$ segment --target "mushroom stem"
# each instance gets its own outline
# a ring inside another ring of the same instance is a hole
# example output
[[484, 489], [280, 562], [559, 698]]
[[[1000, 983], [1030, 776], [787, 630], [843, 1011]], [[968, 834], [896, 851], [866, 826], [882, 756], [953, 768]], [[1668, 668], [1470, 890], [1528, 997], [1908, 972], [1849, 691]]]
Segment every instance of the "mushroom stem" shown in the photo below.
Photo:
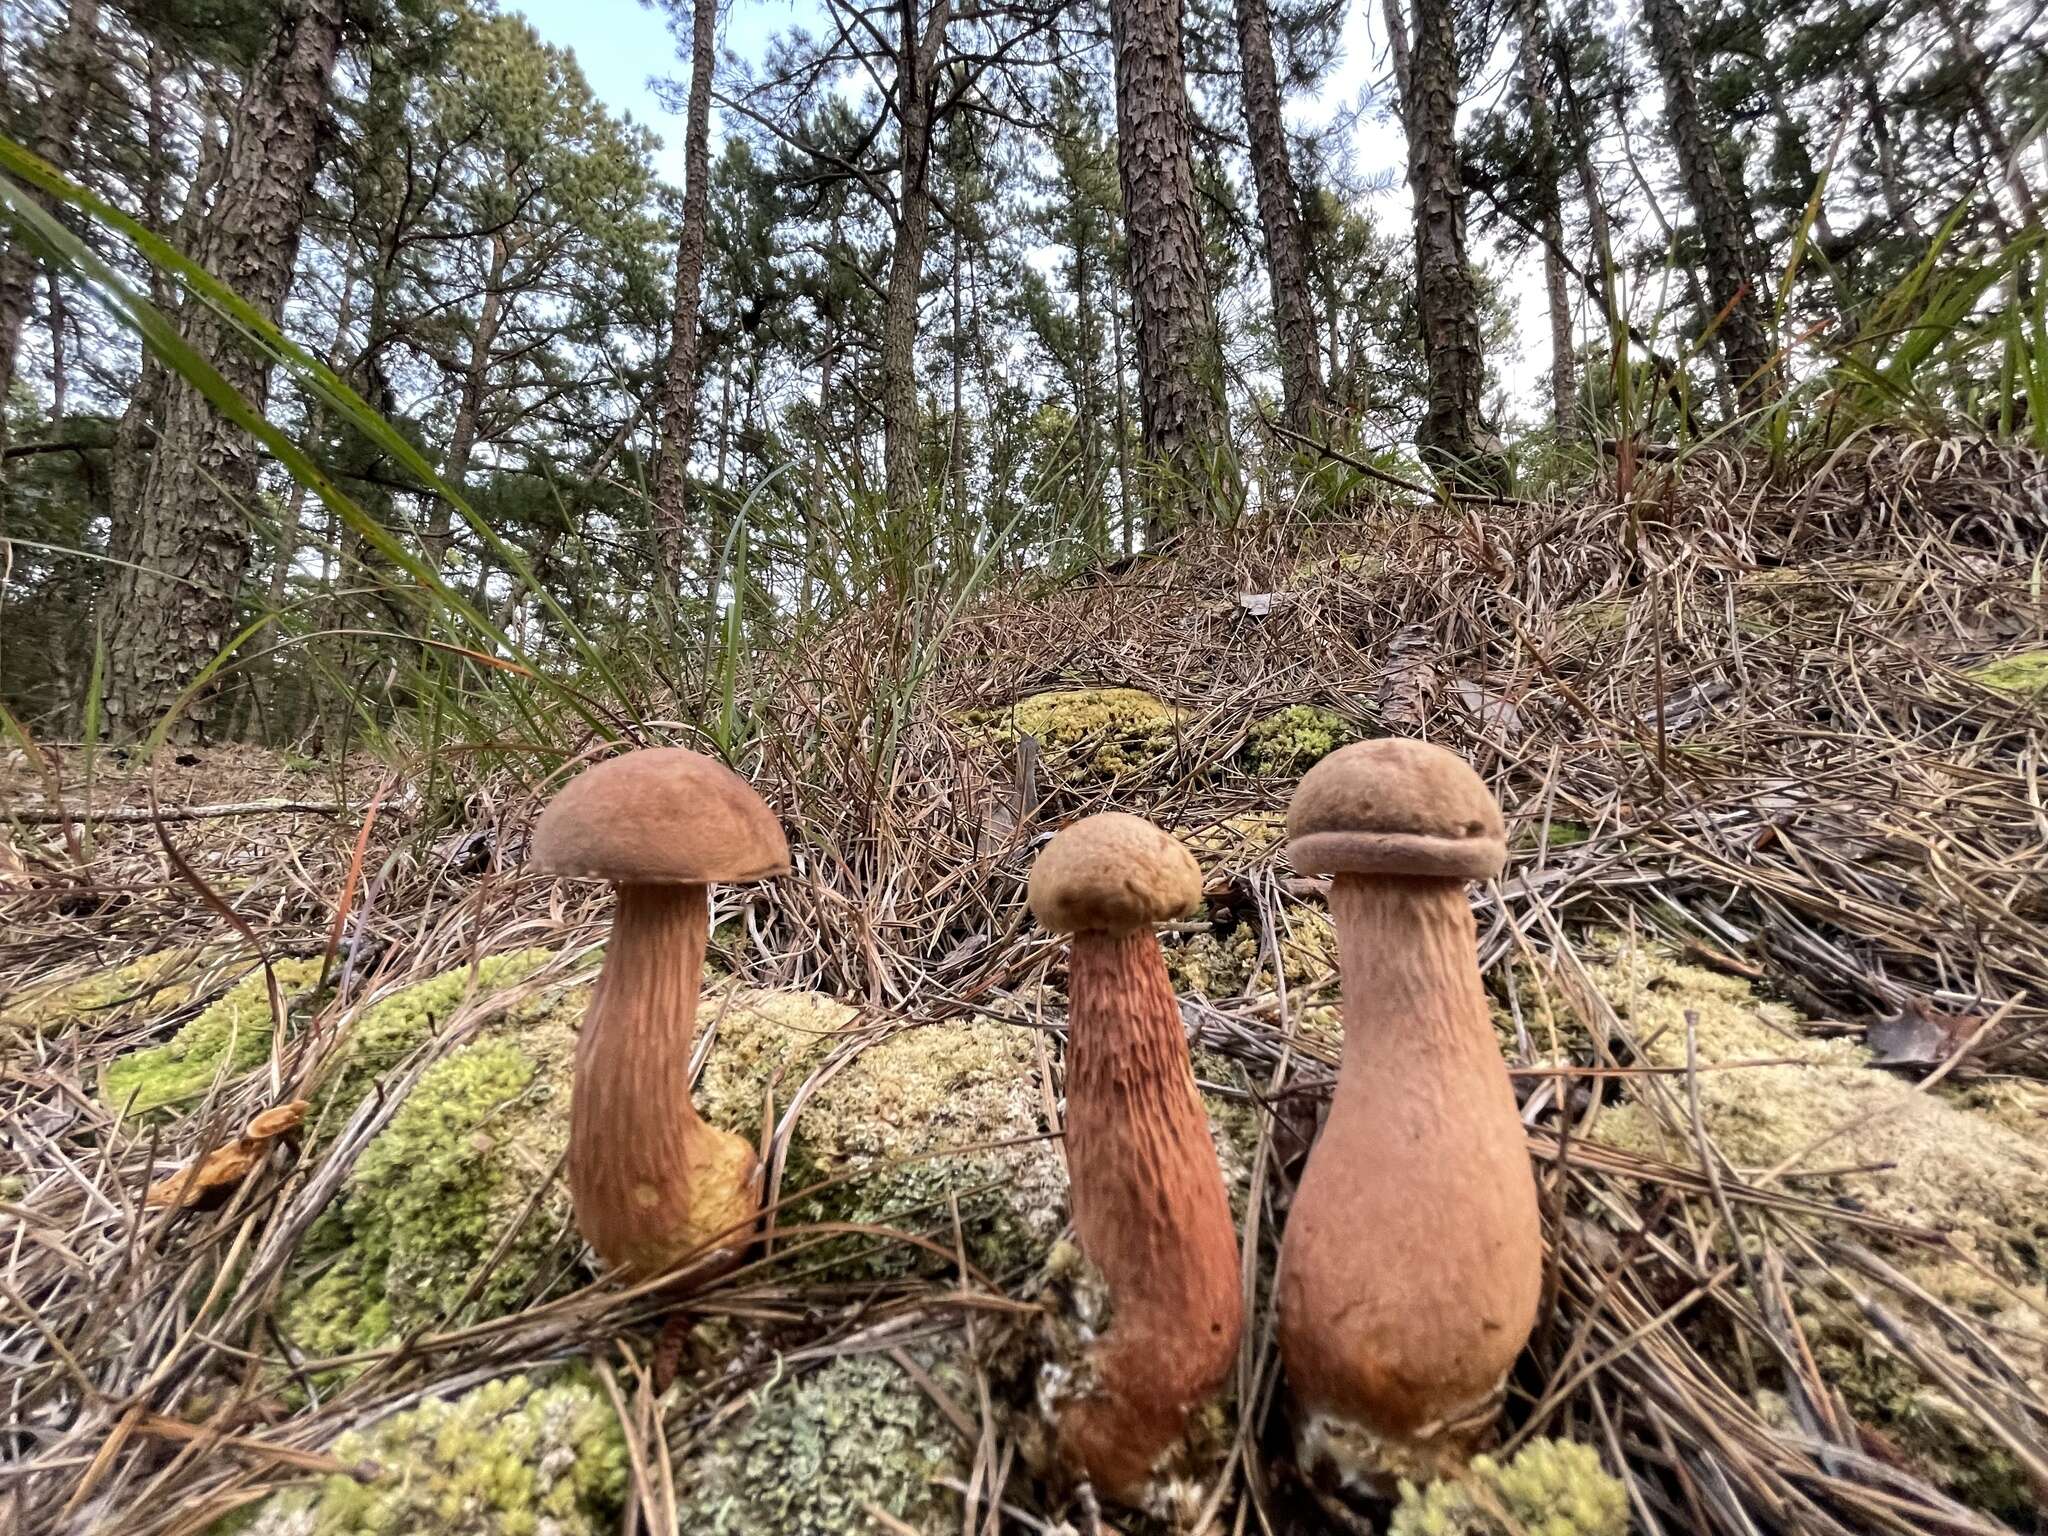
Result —
[[1540, 1248], [1533, 1183], [1512, 1086], [1503, 1068], [1474, 959], [1476, 931], [1461, 880], [1339, 873], [1330, 893], [1343, 982], [1344, 1060], [1330, 1113], [1293, 1205], [1280, 1272], [1282, 1342], [1291, 1384], [1309, 1413], [1304, 1449], [1364, 1475], [1429, 1476], [1460, 1461], [1492, 1427], [1501, 1386], [1533, 1323]]
[[[578, 1041], [567, 1176], [582, 1235], [607, 1262], [641, 1274], [654, 1274], [752, 1216], [759, 1206], [753, 1182], [756, 1159], [748, 1143], [701, 1120], [691, 1098], [689, 1069], [708, 928], [707, 889], [702, 884], [628, 884], [619, 886], [613, 931]], [[733, 1249], [745, 1246], [745, 1232], [728, 1237]]]
[[1235, 1230], [1189, 1060], [1177, 1002], [1155, 936], [1148, 929], [1076, 932], [1070, 956], [1070, 1027], [1067, 1051], [1067, 1145], [1079, 1245], [1107, 1283], [1113, 1309], [1110, 1329], [1089, 1352], [1095, 1389], [1071, 1402], [1061, 1415], [1061, 1437], [1082, 1460], [1092, 1481], [1113, 1497], [1128, 1498], [1183, 1436], [1190, 1412], [1221, 1387], [1234, 1358], [1242, 1322]]

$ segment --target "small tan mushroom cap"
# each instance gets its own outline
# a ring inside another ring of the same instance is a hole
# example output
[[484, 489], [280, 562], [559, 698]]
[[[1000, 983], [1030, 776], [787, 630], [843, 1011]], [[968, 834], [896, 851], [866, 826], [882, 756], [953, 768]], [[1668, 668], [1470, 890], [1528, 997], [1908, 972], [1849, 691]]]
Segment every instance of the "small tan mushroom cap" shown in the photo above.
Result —
[[1389, 738], [1356, 743], [1327, 756], [1303, 777], [1289, 807], [1290, 860], [1302, 874], [1402, 875], [1462, 880], [1485, 879], [1498, 873], [1506, 861], [1506, 841], [1502, 812], [1482, 780], [1463, 758], [1443, 748], [1411, 739]]
[[775, 815], [744, 780], [713, 758], [677, 747], [632, 751], [594, 766], [573, 779], [551, 801], [535, 826], [530, 855], [531, 868], [545, 874], [602, 879], [618, 884], [699, 884], [753, 880], [789, 871], [787, 839]]
[[1184, 845], [1142, 818], [1119, 812], [1105, 812], [1078, 821], [1056, 833], [1035, 862], [1029, 878], [1029, 905], [1040, 923], [1053, 932], [1127, 931], [1174, 919], [1192, 911], [1201, 901], [1202, 883], [1199, 866]]

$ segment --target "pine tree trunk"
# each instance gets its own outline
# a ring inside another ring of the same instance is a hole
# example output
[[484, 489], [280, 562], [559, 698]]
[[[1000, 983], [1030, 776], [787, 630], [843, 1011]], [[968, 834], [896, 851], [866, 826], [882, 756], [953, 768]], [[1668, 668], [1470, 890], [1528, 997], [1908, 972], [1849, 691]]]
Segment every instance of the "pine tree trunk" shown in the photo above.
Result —
[[1455, 122], [1460, 94], [1452, 0], [1414, 0], [1414, 34], [1408, 41], [1407, 92], [1408, 177], [1415, 209], [1418, 302], [1428, 374], [1428, 401], [1416, 443], [1426, 464], [1445, 482], [1486, 492], [1504, 487], [1507, 467], [1481, 421], [1483, 358], [1477, 289], [1467, 255], [1464, 194], [1458, 163]]
[[1306, 249], [1284, 130], [1282, 105], [1275, 64], [1268, 0], [1235, 0], [1245, 114], [1266, 257], [1283, 390], [1283, 419], [1290, 430], [1307, 435], [1315, 430], [1324, 402], [1318, 355], [1318, 333], [1311, 298]]
[[[91, 66], [98, 53], [98, 0], [70, 0], [65, 27], [53, 42], [49, 54], [50, 88], [42, 106], [31, 148], [60, 171], [66, 168], [91, 86]], [[38, 262], [26, 239], [5, 239], [6, 226], [0, 223], [0, 450], [5, 448], [7, 429], [5, 402], [10, 398], [21, 337], [34, 301]], [[0, 479], [4, 479], [4, 459], [0, 459]]]
[[1544, 246], [1544, 270], [1551, 331], [1551, 381], [1553, 425], [1561, 441], [1574, 436], [1575, 371], [1572, 318], [1565, 274], [1561, 190], [1562, 171], [1548, 89], [1550, 34], [1547, 0], [1520, 0], [1522, 82], [1528, 112], [1541, 235]]
[[1142, 446], [1152, 469], [1165, 471], [1163, 480], [1144, 487], [1148, 538], [1155, 543], [1189, 512], [1223, 517], [1242, 500], [1228, 430], [1220, 351], [1195, 192], [1190, 109], [1185, 89], [1181, 0], [1110, 0], [1110, 14], [1115, 63], [1118, 156], [1133, 303]]
[[1749, 255], [1754, 245], [1700, 111], [1696, 65], [1688, 18], [1681, 0], [1643, 0], [1652, 46], [1664, 90], [1666, 119], [1703, 248], [1708, 296], [1717, 314], [1725, 310], [1718, 333], [1727, 369], [1736, 387], [1739, 409], [1748, 410], [1760, 405], [1772, 393], [1771, 358]]
[[915, 7], [906, 3], [902, 14], [898, 79], [895, 86], [899, 118], [899, 203], [884, 304], [882, 371], [885, 491], [891, 528], [888, 540], [895, 582], [903, 584], [915, 563], [910, 544], [923, 509], [920, 416], [915, 363], [919, 302], [932, 205], [929, 181], [933, 90], [932, 73], [950, 16], [950, 0], [936, 0], [921, 39], [913, 26]]
[[[441, 479], [457, 494], [464, 496], [488, 388], [491, 357], [505, 314], [505, 276], [511, 255], [505, 235], [498, 233], [490, 236], [491, 252], [480, 309], [464, 372]], [[444, 568], [452, 545], [453, 506], [447, 499], [436, 497], [422, 539], [423, 551], [437, 573]]]
[[702, 280], [706, 254], [710, 170], [708, 133], [714, 67], [717, 0], [694, 0], [690, 88], [687, 107], [685, 161], [686, 183], [678, 242], [670, 343], [662, 382], [652, 497], [663, 588], [670, 593], [679, 592], [686, 558], [688, 506], [687, 467], [695, 422]]
[[[150, 484], [136, 515], [131, 568], [119, 571], [108, 626], [107, 715], [116, 734], [133, 737], [151, 728], [219, 649], [229, 633], [252, 547], [246, 509], [256, 492], [259, 465], [252, 441], [216, 413], [197, 390], [180, 380], [169, 385]], [[262, 314], [275, 319], [291, 283], [306, 203], [314, 181], [323, 117], [343, 26], [342, 0], [286, 0], [266, 50], [245, 81], [217, 196], [205, 220], [200, 262]], [[186, 337], [256, 409], [264, 406], [269, 367], [241, 341], [235, 325], [206, 305], [191, 305]], [[170, 734], [181, 742], [204, 737], [215, 718], [216, 699], [206, 693], [189, 704]]]

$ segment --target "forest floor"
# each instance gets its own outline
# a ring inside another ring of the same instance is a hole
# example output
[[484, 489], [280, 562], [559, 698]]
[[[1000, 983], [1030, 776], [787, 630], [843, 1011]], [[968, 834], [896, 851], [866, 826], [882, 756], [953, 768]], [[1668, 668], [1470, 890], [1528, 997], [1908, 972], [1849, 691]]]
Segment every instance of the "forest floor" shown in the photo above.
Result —
[[[747, 769], [789, 826], [796, 876], [720, 895], [699, 1105], [761, 1141], [779, 1214], [772, 1247], [683, 1300], [596, 1279], [560, 1188], [569, 1052], [609, 913], [606, 893], [521, 874], [534, 810], [598, 740], [534, 744], [525, 725], [485, 748], [336, 766], [240, 747], [134, 761], [53, 742], [0, 763], [0, 1122], [0, 1528], [25, 1532], [355, 1532], [1052, 1532], [1083, 1519], [1033, 1467], [1044, 1437], [1031, 1390], [1067, 1269], [1059, 1116], [1064, 964], [1021, 903], [1030, 857], [1056, 824], [1106, 806], [1151, 816], [1198, 850], [1208, 906], [1164, 938], [1246, 1245], [1254, 1308], [1223, 1418], [1160, 1513], [1186, 1529], [1375, 1529], [1388, 1511], [1341, 1514], [1294, 1478], [1271, 1326], [1272, 1250], [1338, 1044], [1324, 891], [1287, 868], [1280, 822], [1298, 774], [1347, 738], [1421, 733], [1467, 753], [1504, 799], [1514, 852], [1504, 875], [1472, 894], [1497, 1027], [1523, 1106], [1550, 1239], [1544, 1314], [1512, 1385], [1495, 1480], [1408, 1498], [1395, 1530], [2040, 1531], [2048, 1488], [2048, 695], [2048, 463], [1988, 446], [1892, 440], [1848, 450], [1792, 486], [1708, 457], [1634, 499], [1380, 512], [1208, 535], [1065, 586], [1019, 578], [923, 632], [885, 610], [764, 658], [743, 686]], [[1556, 1446], [1580, 1444], [1620, 1481], [1606, 1484]], [[1166, 1528], [1111, 1509], [1108, 1529]]]

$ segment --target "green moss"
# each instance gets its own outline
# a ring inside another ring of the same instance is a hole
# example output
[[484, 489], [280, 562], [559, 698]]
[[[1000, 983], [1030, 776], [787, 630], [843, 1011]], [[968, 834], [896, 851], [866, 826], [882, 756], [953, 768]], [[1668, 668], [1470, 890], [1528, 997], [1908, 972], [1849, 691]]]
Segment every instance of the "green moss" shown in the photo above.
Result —
[[516, 1376], [490, 1382], [452, 1400], [434, 1399], [335, 1441], [329, 1454], [372, 1471], [366, 1480], [340, 1474], [271, 1496], [248, 1527], [249, 1536], [601, 1536], [616, 1529], [627, 1486], [627, 1454], [615, 1412], [599, 1388], [572, 1376], [545, 1387]]
[[[1161, 943], [1165, 962], [1177, 991], [1212, 998], [1245, 995], [1270, 978], [1268, 960], [1256, 930], [1248, 923], [1241, 923], [1223, 935], [1211, 929], [1167, 936]], [[1334, 929], [1324, 911], [1311, 907], [1290, 908], [1279, 943], [1281, 964], [1291, 988], [1313, 986], [1334, 977], [1338, 965]]]
[[157, 952], [118, 967], [35, 988], [11, 996], [0, 1018], [0, 1037], [10, 1033], [34, 1035], [54, 1034], [73, 1027], [111, 1022], [127, 1018], [143, 1003], [163, 1012], [186, 1006], [202, 979], [202, 951], [188, 948]]
[[[126, 1053], [107, 1064], [102, 1079], [102, 1097], [111, 1110], [138, 1116], [187, 1105], [202, 1098], [222, 1076], [232, 1077], [262, 1063], [271, 1051], [273, 1025], [265, 977], [259, 967], [185, 1025], [167, 1043]], [[317, 959], [276, 961], [272, 971], [287, 1002], [303, 1002], [320, 975], [321, 963]]]
[[1590, 831], [1585, 825], [1574, 822], [1553, 819], [1546, 828], [1539, 818], [1531, 818], [1518, 824], [1511, 835], [1509, 846], [1516, 851], [1531, 851], [1540, 846], [1555, 849], [1577, 846], [1589, 841]]
[[1987, 688], [2025, 698], [2048, 698], [2048, 649], [2004, 658], [1969, 671], [1965, 676]]
[[1286, 838], [1284, 809], [1273, 809], [1196, 823], [1175, 829], [1175, 833], [1205, 866], [1213, 864], [1247, 864], [1255, 861], [1283, 842]]
[[1050, 692], [1026, 698], [1008, 709], [971, 712], [963, 723], [992, 740], [1009, 743], [1028, 733], [1050, 748], [1074, 749], [1088, 776], [1113, 776], [1141, 766], [1172, 748], [1180, 713], [1150, 693], [1128, 687]]
[[678, 1528], [695, 1536], [815, 1536], [873, 1531], [870, 1505], [931, 1536], [959, 1530], [958, 1497], [932, 1485], [934, 1477], [963, 1474], [965, 1458], [956, 1436], [922, 1390], [895, 1364], [878, 1354], [842, 1357], [803, 1375], [779, 1375], [755, 1392], [750, 1411], [723, 1425], [682, 1463], [685, 1483], [679, 1490]]
[[1389, 1527], [1390, 1536], [1625, 1536], [1631, 1527], [1627, 1489], [1603, 1468], [1599, 1455], [1588, 1445], [1535, 1438], [1505, 1465], [1486, 1455], [1475, 1458], [1461, 1479], [1434, 1482], [1422, 1489], [1404, 1481]]
[[534, 1299], [567, 1277], [575, 1250], [566, 1191], [558, 1181], [536, 1197], [566, 1147], [570, 1065], [576, 1024], [588, 997], [580, 988], [504, 1035], [486, 1036], [428, 1067], [381, 1133], [363, 1150], [340, 1196], [309, 1236], [279, 1307], [280, 1326], [299, 1351], [322, 1358], [374, 1348], [417, 1328], [453, 1323], [455, 1305], [481, 1277], [471, 1312], [487, 1318]]
[[1628, 600], [1619, 596], [1586, 600], [1571, 607], [1562, 615], [1561, 630], [1564, 637], [1576, 646], [1619, 639], [1627, 630], [1630, 616]]
[[[534, 948], [482, 958], [475, 966], [461, 965], [375, 1003], [354, 1022], [319, 1093], [320, 1108], [334, 1107], [344, 1114], [351, 1112], [376, 1081], [397, 1067], [444, 1024], [467, 999], [482, 999], [526, 980], [553, 956], [553, 950]], [[538, 996], [524, 1004], [515, 1019], [549, 1005]]]
[[1337, 748], [1360, 738], [1354, 723], [1333, 712], [1303, 704], [1289, 705], [1254, 722], [1248, 732], [1246, 752], [1253, 771], [1263, 777], [1297, 777]]

